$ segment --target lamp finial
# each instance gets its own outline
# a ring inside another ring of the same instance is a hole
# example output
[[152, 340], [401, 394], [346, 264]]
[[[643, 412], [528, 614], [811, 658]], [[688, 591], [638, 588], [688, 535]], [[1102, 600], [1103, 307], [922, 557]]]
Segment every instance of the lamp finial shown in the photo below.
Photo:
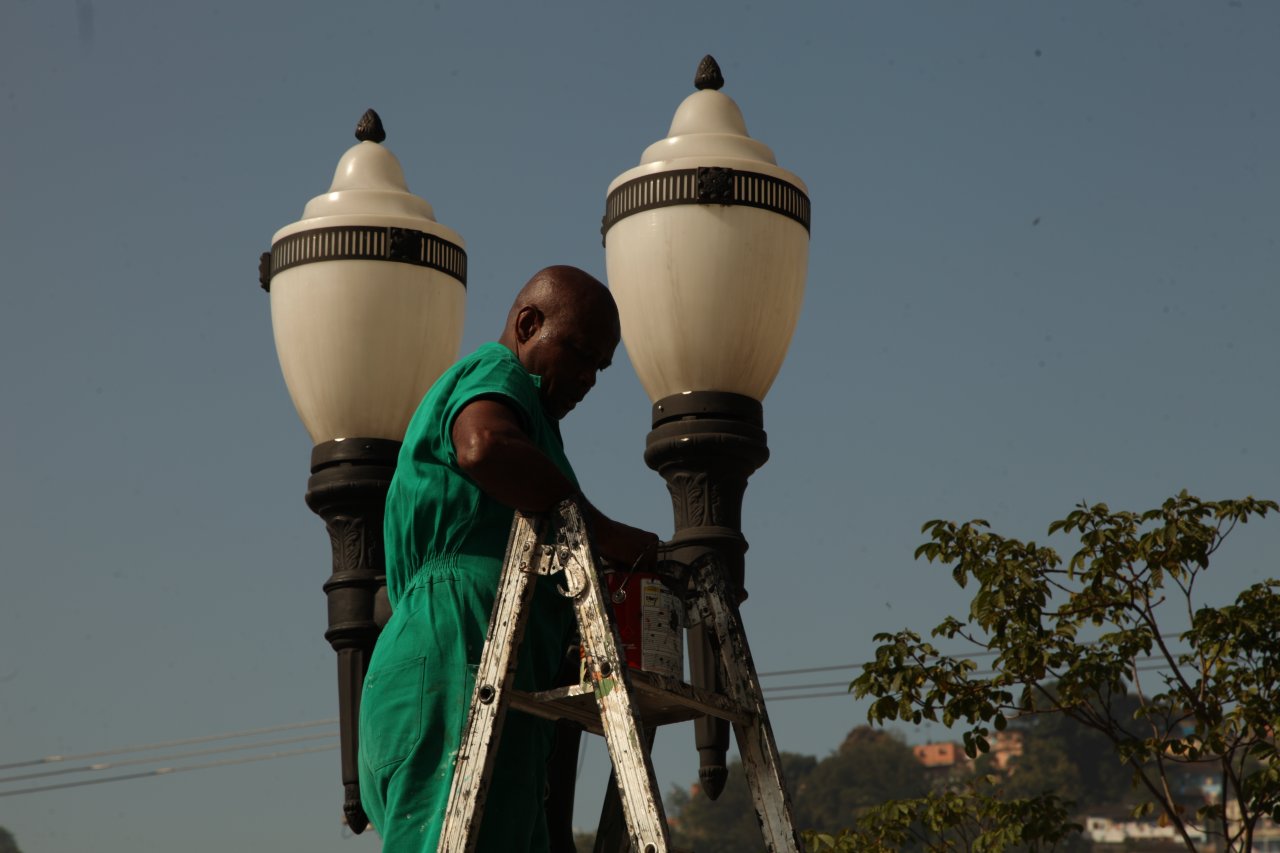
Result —
[[698, 66], [694, 80], [695, 87], [699, 90], [709, 89], [718, 90], [723, 87], [725, 82], [721, 70], [716, 61], [711, 55], [707, 54], [703, 57]]
[[362, 116], [355, 129], [355, 137], [360, 141], [370, 141], [381, 144], [386, 138], [386, 134], [379, 116], [376, 111], [370, 108]]

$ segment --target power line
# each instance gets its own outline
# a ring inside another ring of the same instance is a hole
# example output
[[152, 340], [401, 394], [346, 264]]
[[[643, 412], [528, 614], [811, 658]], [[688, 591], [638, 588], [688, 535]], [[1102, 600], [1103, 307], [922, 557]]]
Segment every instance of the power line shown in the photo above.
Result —
[[87, 760], [101, 757], [216, 741], [305, 728], [337, 724], [337, 718], [310, 722], [286, 724], [234, 732], [181, 739], [73, 755], [54, 755], [32, 760], [0, 764], [0, 771], [57, 762]]
[[[757, 673], [757, 677], [762, 678], [836, 671], [861, 669], [865, 667], [867, 662], [860, 662], [826, 666], [800, 668]], [[982, 650], [964, 654], [938, 654], [937, 659], [942, 660], [946, 659], [959, 660], [998, 656], [1000, 652], [996, 650]], [[1180, 633], [1174, 632], [1157, 635], [1162, 639], [1175, 639], [1181, 637]], [[1086, 643], [1083, 645], [1094, 645], [1094, 643]]]
[[866, 663], [851, 663], [840, 665], [804, 668], [758, 673], [758, 677], [761, 678], [790, 675], [855, 669], [863, 667]]
[[31, 779], [85, 772], [93, 772], [126, 766], [144, 764], [150, 764], [200, 756], [247, 750], [322, 739], [331, 739], [338, 733], [332, 731], [321, 734], [314, 734], [201, 749], [156, 756], [137, 758], [46, 770], [0, 778], [0, 784], [4, 784]]
[[173, 774], [183, 772], [269, 760], [273, 760], [336, 749], [337, 743], [324, 746], [313, 747], [231, 759], [226, 759], [198, 764], [174, 767], [161, 767], [153, 770], [107, 777], [52, 784], [0, 792], [0, 797], [4, 797], [106, 783]]
[[810, 699], [841, 696], [848, 697], [852, 695], [847, 691], [840, 691], [836, 692], [829, 692], [806, 694], [783, 696], [769, 699], [770, 703], [804, 699]]
[[[793, 700], [835, 697], [839, 696], [852, 697], [850, 691], [846, 689], [841, 691], [826, 692], [779, 696], [774, 696], [769, 699], [769, 703], [774, 703]], [[762, 688], [762, 690], [772, 692], [790, 690], [813, 689], [828, 687], [847, 686], [847, 682], [829, 682], [798, 685]], [[1136, 672], [1153, 672], [1163, 670], [1167, 668], [1163, 663], [1136, 667]], [[997, 674], [994, 669], [970, 674], [977, 677], [987, 677]]]
[[836, 687], [848, 687], [849, 681], [842, 681], [840, 682], [828, 682], [781, 686], [773, 686], [761, 688], [763, 692], [775, 692], [825, 688]]

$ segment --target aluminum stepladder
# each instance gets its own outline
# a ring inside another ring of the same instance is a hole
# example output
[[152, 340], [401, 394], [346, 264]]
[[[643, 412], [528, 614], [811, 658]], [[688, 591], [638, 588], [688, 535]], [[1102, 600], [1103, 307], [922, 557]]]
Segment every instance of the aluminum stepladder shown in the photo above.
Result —
[[[699, 689], [672, 677], [627, 668], [583, 519], [575, 503], [569, 499], [544, 516], [516, 513], [455, 769], [438, 853], [472, 853], [477, 843], [488, 786], [506, 712], [511, 708], [550, 720], [570, 719], [606, 739], [634, 853], [672, 853], [669, 830], [643, 730], [708, 715], [730, 720], [767, 850], [794, 853], [800, 850], [775, 743], [745, 635], [714, 554], [690, 563], [688, 620], [705, 624], [717, 648], [727, 688], [725, 694]], [[580, 631], [586, 678], [579, 684], [532, 694], [513, 688], [518, 650], [530, 611], [537, 576], [562, 574], [564, 593], [572, 598]], [[548, 545], [547, 525], [553, 525], [554, 543]]]

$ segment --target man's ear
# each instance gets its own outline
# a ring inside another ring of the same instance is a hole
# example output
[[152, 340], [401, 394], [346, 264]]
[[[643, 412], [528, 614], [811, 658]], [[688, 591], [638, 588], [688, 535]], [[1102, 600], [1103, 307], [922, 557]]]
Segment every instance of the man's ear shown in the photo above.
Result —
[[540, 309], [535, 306], [529, 305], [521, 308], [517, 316], [515, 325], [517, 340], [522, 344], [534, 338], [540, 331], [544, 321], [544, 316]]

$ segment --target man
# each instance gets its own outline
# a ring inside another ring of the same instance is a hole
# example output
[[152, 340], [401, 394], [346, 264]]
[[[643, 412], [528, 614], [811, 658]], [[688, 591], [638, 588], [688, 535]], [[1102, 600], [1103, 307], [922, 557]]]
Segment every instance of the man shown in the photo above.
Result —
[[[499, 341], [485, 345], [447, 371], [428, 392], [409, 425], [387, 499], [385, 527], [387, 583], [393, 614], [376, 645], [365, 682], [360, 719], [360, 779], [364, 808], [382, 837], [385, 853], [435, 852], [443, 822], [452, 776], [515, 509], [545, 512], [567, 497], [578, 497], [600, 555], [628, 566], [652, 558], [658, 537], [607, 518], [582, 498], [562, 444], [558, 423], [595, 384], [597, 373], [609, 366], [620, 337], [617, 309], [607, 288], [582, 270], [557, 265], [538, 272], [516, 296]], [[479, 840], [479, 850], [494, 853], [549, 850], [543, 799], [555, 725], [512, 711], [505, 722]], [[516, 687], [527, 691], [551, 687], [574, 628], [572, 605], [555, 590], [555, 577], [539, 577], [517, 668]]]

